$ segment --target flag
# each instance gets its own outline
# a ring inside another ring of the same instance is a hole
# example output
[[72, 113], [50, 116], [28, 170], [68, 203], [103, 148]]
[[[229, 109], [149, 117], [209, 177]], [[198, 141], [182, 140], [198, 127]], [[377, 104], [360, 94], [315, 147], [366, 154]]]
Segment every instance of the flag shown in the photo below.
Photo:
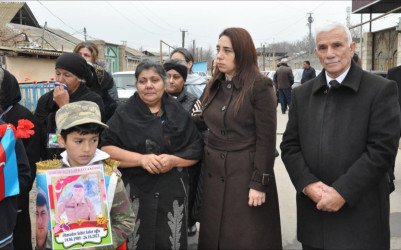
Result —
[[18, 170], [15, 149], [15, 145], [16, 141], [14, 135], [14, 133], [11, 127], [7, 127], [6, 131], [4, 135], [1, 140], [0, 147], [0, 201], [7, 197], [11, 196], [18, 195], [20, 191], [19, 189]]

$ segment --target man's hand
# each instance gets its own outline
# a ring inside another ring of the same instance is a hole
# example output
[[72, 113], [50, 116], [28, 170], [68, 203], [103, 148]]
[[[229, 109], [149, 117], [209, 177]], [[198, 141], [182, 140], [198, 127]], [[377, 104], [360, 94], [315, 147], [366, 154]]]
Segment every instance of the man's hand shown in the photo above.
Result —
[[266, 194], [265, 192], [261, 192], [253, 189], [250, 189], [249, 192], [249, 198], [248, 205], [251, 206], [259, 206], [265, 203], [266, 198]]
[[69, 94], [67, 90], [65, 90], [63, 86], [55, 86], [53, 94], [53, 99], [60, 108], [66, 104], [68, 104], [70, 100], [69, 98]]
[[328, 187], [323, 190], [323, 191], [321, 200], [317, 203], [317, 209], [320, 210], [328, 212], [337, 212], [345, 203], [345, 201], [341, 195], [332, 187]]
[[311, 199], [316, 203], [317, 203], [321, 200], [322, 196], [323, 190], [324, 189], [328, 187], [327, 185], [320, 181], [317, 182], [313, 183], [312, 183], [306, 186], [304, 190], [304, 193]]

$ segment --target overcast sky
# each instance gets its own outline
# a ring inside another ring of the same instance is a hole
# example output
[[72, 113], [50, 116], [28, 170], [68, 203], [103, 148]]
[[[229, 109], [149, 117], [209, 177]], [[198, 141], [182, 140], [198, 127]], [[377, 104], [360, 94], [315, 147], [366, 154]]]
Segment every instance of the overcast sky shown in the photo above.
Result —
[[[346, 23], [347, 13], [347, 7], [351, 7], [351, 1], [341, 1], [27, 1], [28, 4], [39, 23], [43, 26], [46, 20], [49, 27], [61, 29], [83, 40], [83, 28], [87, 30], [88, 40], [99, 39], [112, 43], [121, 44], [125, 40], [128, 46], [138, 49], [141, 47], [145, 50], [158, 51], [160, 47], [160, 39], [172, 46], [182, 46], [182, 34], [179, 30], [185, 30], [185, 47], [195, 39], [196, 47], [215, 48], [219, 33], [227, 27], [242, 27], [249, 31], [257, 47], [264, 43], [269, 44], [275, 42], [300, 40], [308, 34], [307, 18], [311, 12], [314, 19], [312, 26], [312, 33], [314, 29], [314, 24], [329, 19]], [[385, 18], [373, 23], [372, 30], [377, 30], [396, 25], [401, 14], [391, 14]], [[360, 24], [361, 14], [351, 14], [351, 24]], [[368, 14], [363, 15], [363, 21], [368, 20]], [[368, 25], [363, 26], [365, 32], [369, 29]], [[167, 50], [167, 46], [163, 46], [163, 50]]]

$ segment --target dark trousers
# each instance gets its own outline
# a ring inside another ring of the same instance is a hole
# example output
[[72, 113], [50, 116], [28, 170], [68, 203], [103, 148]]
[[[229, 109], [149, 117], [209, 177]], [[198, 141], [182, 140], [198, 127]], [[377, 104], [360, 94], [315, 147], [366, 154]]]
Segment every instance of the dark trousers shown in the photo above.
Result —
[[291, 89], [279, 89], [279, 98], [281, 106], [281, 109], [283, 114], [285, 113], [287, 109], [287, 105], [290, 106], [291, 102]]
[[18, 196], [18, 211], [16, 225], [13, 232], [13, 244], [15, 249], [32, 249], [31, 238], [31, 224], [29, 212], [29, 192], [23, 193]]
[[303, 244], [302, 245], [302, 249], [305, 250], [323, 250], [321, 248], [317, 248], [313, 247]]

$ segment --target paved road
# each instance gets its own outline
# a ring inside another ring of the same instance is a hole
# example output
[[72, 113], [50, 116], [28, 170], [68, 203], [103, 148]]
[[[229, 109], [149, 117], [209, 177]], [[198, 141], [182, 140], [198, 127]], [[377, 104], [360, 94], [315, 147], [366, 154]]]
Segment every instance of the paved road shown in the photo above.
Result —
[[[275, 164], [275, 172], [279, 198], [281, 220], [282, 240], [284, 249], [301, 249], [301, 245], [296, 239], [296, 215], [295, 190], [290, 180], [281, 158], [277, 157]], [[391, 249], [401, 249], [401, 168], [401, 150], [399, 150], [396, 161], [396, 179], [395, 183], [396, 189], [390, 196], [390, 206], [391, 242]], [[282, 135], [288, 120], [288, 115], [282, 115], [279, 107], [277, 110], [277, 148], [279, 151], [279, 146], [282, 140]], [[35, 222], [34, 197], [36, 197], [36, 189], [31, 192], [31, 210], [32, 226], [34, 227]], [[197, 249], [198, 232], [195, 236], [189, 238], [189, 249]]]

